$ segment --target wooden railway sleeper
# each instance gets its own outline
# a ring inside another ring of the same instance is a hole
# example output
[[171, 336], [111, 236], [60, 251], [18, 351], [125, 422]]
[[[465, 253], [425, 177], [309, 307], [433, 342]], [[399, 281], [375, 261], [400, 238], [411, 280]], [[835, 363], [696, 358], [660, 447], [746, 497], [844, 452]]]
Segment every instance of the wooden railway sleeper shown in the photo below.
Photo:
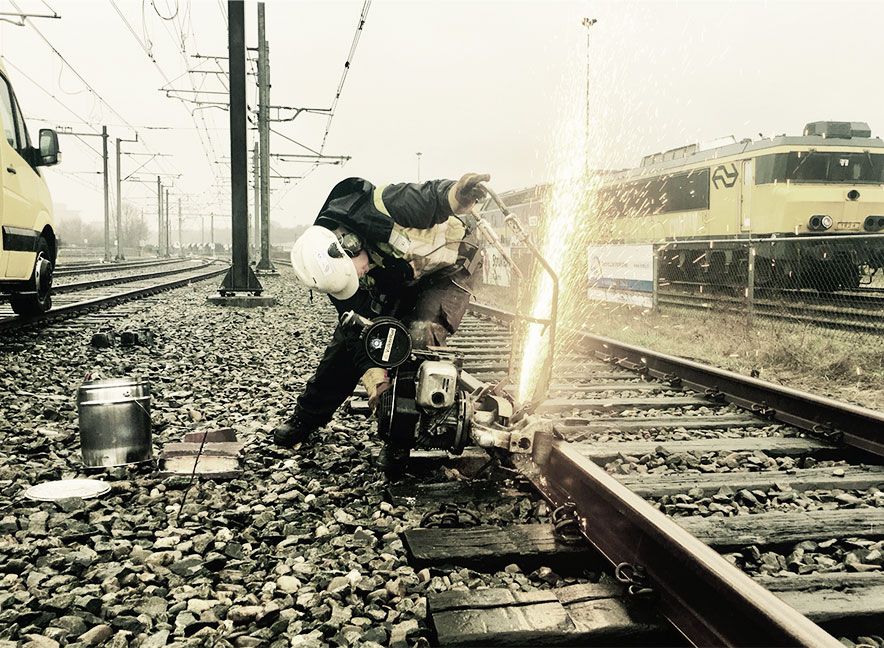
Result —
[[654, 590], [650, 587], [648, 577], [645, 568], [641, 565], [626, 562], [622, 562], [615, 566], [614, 576], [618, 581], [627, 585], [627, 590], [630, 595], [638, 597], [646, 597], [654, 594]]

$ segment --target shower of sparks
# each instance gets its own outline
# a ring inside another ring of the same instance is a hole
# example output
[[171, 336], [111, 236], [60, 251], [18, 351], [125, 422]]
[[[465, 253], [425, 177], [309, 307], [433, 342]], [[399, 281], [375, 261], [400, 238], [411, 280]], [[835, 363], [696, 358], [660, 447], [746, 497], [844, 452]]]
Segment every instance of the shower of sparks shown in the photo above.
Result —
[[[628, 54], [605, 58], [604, 51], [593, 54], [599, 82], [591, 82], [590, 119], [586, 124], [586, 72], [581, 65], [572, 67], [557, 100], [560, 109], [552, 148], [555, 157], [549, 165], [551, 184], [541, 201], [543, 209], [539, 230], [534, 233], [535, 242], [559, 278], [555, 358], [560, 358], [576, 350], [581, 338], [574, 333], [582, 329], [617, 336], [613, 324], [626, 311], [639, 318], [648, 313], [619, 298], [616, 287], [594, 285], [588, 271], [588, 246], [624, 241], [660, 245], [670, 233], [664, 223], [613, 217], [624, 209], [634, 212], [654, 212], [660, 205], [652, 202], [652, 180], [639, 176], [633, 181], [603, 190], [608, 173], [598, 169], [622, 169], [636, 166], [623, 153], [644, 151], [659, 142], [662, 132], [674, 143], [690, 137], [681, 123], [662, 124], [659, 119], [647, 122], [647, 113], [654, 111], [635, 95], [630, 57], [645, 57], [643, 50], [633, 48]], [[520, 404], [538, 403], [547, 396], [539, 388], [549, 365], [549, 326], [529, 323], [520, 327], [517, 345], [517, 399]], [[552, 306], [552, 280], [537, 264], [520, 297], [520, 311], [538, 319], [550, 318]], [[623, 250], [620, 257], [610, 256], [611, 263], [630, 263], [629, 252]], [[659, 79], [653, 77], [643, 80], [643, 88], [658, 90]], [[630, 21], [609, 28], [618, 33], [635, 28]], [[680, 51], [686, 63], [693, 60], [694, 52], [687, 47]], [[608, 291], [609, 301], [597, 300], [600, 290]], [[573, 60], [583, 60], [583, 51], [574, 51]], [[588, 288], [594, 288], [595, 299], [589, 299]]]
[[[592, 181], [587, 172], [587, 154], [581, 101], [562, 102], [573, 109], [573, 114], [565, 115], [555, 139], [555, 149], [559, 157], [552, 164], [553, 183], [549, 190], [542, 219], [543, 226], [538, 245], [543, 255], [560, 278], [560, 289], [558, 313], [559, 317], [574, 298], [573, 290], [568, 290], [575, 278], [575, 268], [580, 276], [585, 263], [579, 251], [587, 235], [586, 215], [593, 198]], [[546, 395], [535, 393], [549, 358], [549, 326], [530, 322], [524, 333], [518, 383], [518, 400], [522, 403], [536, 401]], [[552, 315], [553, 280], [538, 264], [530, 289], [530, 315], [535, 318], [546, 319]]]

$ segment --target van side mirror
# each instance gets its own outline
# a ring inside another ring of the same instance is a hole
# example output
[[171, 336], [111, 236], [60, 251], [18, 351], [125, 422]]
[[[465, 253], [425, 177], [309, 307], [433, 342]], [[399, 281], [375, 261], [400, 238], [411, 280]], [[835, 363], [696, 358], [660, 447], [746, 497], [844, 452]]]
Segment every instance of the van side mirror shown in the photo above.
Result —
[[40, 129], [39, 134], [39, 152], [37, 162], [37, 166], [50, 166], [58, 163], [60, 156], [57, 133], [51, 129]]

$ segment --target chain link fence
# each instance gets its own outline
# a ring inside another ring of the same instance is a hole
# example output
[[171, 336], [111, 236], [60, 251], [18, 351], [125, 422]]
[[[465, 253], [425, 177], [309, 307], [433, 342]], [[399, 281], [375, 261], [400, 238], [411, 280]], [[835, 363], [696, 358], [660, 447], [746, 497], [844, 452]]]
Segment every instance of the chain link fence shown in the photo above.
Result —
[[847, 341], [863, 339], [884, 351], [884, 239], [883, 235], [801, 237], [736, 241], [696, 241], [653, 246], [653, 270], [651, 302], [656, 308], [743, 316], [747, 326], [763, 326], [775, 331], [779, 326], [824, 328], [828, 335]]
[[[695, 322], [702, 318], [721, 319], [747, 327], [755, 326], [775, 330], [779, 327], [810, 327], [847, 341], [862, 339], [884, 349], [884, 235], [801, 237], [749, 240], [707, 240], [653, 244], [609, 244], [588, 246], [586, 280], [582, 286], [567, 286], [565, 290], [571, 294], [569, 320], [586, 323], [586, 315], [628, 310], [633, 314], [651, 310], [674, 317], [680, 315]], [[520, 271], [515, 273], [496, 249], [486, 247], [478, 297], [511, 308], [524, 283], [534, 270], [530, 252], [513, 244], [507, 248]], [[585, 304], [574, 303], [575, 293], [585, 295]]]
[[[628, 244], [586, 244], [569, 262], [581, 271], [563, 282], [559, 313], [560, 325], [771, 380], [876, 408], [884, 406], [884, 235], [856, 235]], [[494, 259], [495, 251], [486, 251], [486, 266], [475, 290], [477, 300], [511, 311], [519, 305], [526, 312], [526, 283], [532, 275], [533, 264], [529, 254], [510, 241], [509, 251], [522, 273], [507, 272], [504, 259]], [[559, 352], [569, 352], [567, 335], [563, 334]]]

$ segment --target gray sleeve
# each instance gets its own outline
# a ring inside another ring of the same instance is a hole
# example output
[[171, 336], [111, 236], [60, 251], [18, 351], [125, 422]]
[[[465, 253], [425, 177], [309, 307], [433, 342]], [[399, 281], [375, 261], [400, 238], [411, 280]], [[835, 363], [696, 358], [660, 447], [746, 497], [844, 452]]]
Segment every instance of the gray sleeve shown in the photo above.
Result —
[[382, 198], [384, 206], [391, 217], [399, 226], [423, 229], [427, 229], [444, 222], [453, 214], [448, 199], [448, 193], [455, 181], [451, 180], [434, 180], [421, 183], [403, 183], [387, 185], [382, 192]]

